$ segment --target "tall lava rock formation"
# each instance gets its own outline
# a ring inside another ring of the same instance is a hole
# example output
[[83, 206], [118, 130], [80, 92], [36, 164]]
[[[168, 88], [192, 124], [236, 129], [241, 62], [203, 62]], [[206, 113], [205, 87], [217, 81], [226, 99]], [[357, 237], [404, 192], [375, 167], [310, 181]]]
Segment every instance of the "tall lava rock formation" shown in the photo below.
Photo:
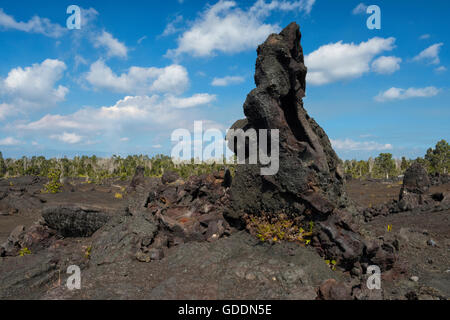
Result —
[[[238, 164], [230, 190], [230, 209], [224, 214], [229, 221], [242, 221], [245, 215], [256, 215], [263, 214], [275, 217], [281, 213], [304, 222], [313, 221], [315, 226], [311, 244], [320, 254], [337, 260], [342, 267], [348, 270], [358, 268], [369, 263], [378, 265], [383, 270], [391, 269], [395, 259], [393, 245], [386, 243], [366, 240], [360, 234], [349, 211], [353, 208], [348, 201], [344, 191], [343, 173], [336, 155], [324, 130], [309, 116], [304, 108], [302, 99], [305, 95], [307, 69], [304, 64], [303, 52], [300, 43], [301, 36], [298, 24], [292, 23], [279, 34], [272, 34], [257, 50], [258, 55], [255, 76], [256, 88], [250, 92], [244, 104], [245, 119], [237, 121], [230, 129], [240, 129], [252, 136], [250, 129], [256, 129], [256, 139], [263, 146], [265, 142], [258, 134], [258, 129], [279, 130], [279, 171], [273, 175], [261, 175], [261, 164]], [[230, 131], [227, 137], [229, 147], [236, 153], [240, 147], [230, 143], [237, 141], [242, 132]], [[244, 147], [250, 149], [250, 143]]]
[[261, 176], [260, 165], [247, 164], [238, 166], [231, 190], [234, 216], [238, 216], [244, 212], [252, 213], [264, 211], [270, 213], [286, 212], [296, 216], [301, 215], [308, 209], [314, 214], [328, 214], [336, 207], [346, 206], [347, 202], [343, 188], [343, 173], [336, 155], [324, 130], [309, 116], [304, 108], [302, 99], [305, 95], [307, 69], [304, 64], [303, 50], [300, 44], [301, 35], [297, 23], [292, 23], [279, 34], [273, 34], [257, 49], [258, 57], [256, 63], [255, 81], [257, 87], [249, 93], [244, 105], [246, 119], [238, 120], [231, 129], [263, 129], [279, 129], [279, 172], [272, 176]]

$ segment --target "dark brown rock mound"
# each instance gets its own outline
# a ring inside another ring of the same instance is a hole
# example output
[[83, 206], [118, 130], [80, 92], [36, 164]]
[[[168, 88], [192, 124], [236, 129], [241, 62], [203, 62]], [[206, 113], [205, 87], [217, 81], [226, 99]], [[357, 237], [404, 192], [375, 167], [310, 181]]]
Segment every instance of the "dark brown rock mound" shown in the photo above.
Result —
[[406, 170], [403, 181], [403, 185], [401, 193], [406, 191], [411, 193], [422, 194], [428, 192], [430, 185], [430, 180], [426, 170], [423, 166], [418, 163], [414, 163]]
[[449, 174], [445, 174], [435, 173], [429, 175], [430, 183], [433, 186], [439, 186], [445, 184], [450, 183], [450, 176]]
[[[273, 34], [257, 49], [258, 57], [256, 63], [255, 81], [257, 88], [251, 91], [244, 104], [245, 119], [237, 121], [232, 128], [246, 131], [250, 129], [279, 129], [279, 172], [272, 176], [261, 176], [260, 165], [247, 164], [238, 166], [231, 190], [231, 196], [233, 203], [232, 217], [239, 217], [243, 212], [254, 213], [262, 211], [276, 213], [282, 211], [296, 215], [301, 215], [308, 209], [312, 209], [313, 213], [328, 214], [335, 208], [347, 203], [343, 187], [343, 178], [338, 157], [332, 148], [329, 140], [323, 129], [309, 116], [304, 108], [302, 99], [305, 95], [305, 79], [307, 70], [304, 64], [303, 52], [300, 43], [301, 35], [297, 23], [292, 23], [279, 34]], [[228, 136], [229, 141], [237, 136]]]
[[65, 205], [51, 206], [46, 208], [42, 211], [42, 215], [45, 221], [45, 224], [51, 228], [58, 231], [59, 234], [65, 237], [90, 237], [95, 231], [99, 229], [108, 222], [112, 215], [112, 214], [98, 208], [89, 207], [73, 204], [75, 205]]
[[172, 183], [180, 179], [180, 176], [175, 172], [171, 171], [167, 171], [166, 173], [165, 171], [161, 178], [161, 182], [164, 184]]
[[413, 163], [406, 171], [404, 176], [403, 185], [400, 192], [399, 199], [399, 207], [402, 211], [406, 210], [410, 210], [415, 208], [423, 204], [424, 200], [424, 195], [428, 193], [429, 188], [431, 184], [429, 178], [428, 174], [423, 166], [418, 163]]
[[129, 187], [131, 190], [135, 190], [137, 187], [145, 184], [145, 175], [144, 177], [145, 172], [145, 168], [141, 166], [137, 166], [139, 167], [136, 167], [135, 173], [133, 177]]
[[55, 234], [55, 231], [48, 228], [47, 226], [43, 225], [42, 221], [38, 221], [27, 229], [22, 225], [17, 226], [10, 234], [6, 242], [0, 246], [0, 257], [9, 256], [16, 256], [20, 254], [20, 250], [26, 249], [26, 251], [30, 250], [29, 252], [35, 253], [50, 245], [51, 244]]

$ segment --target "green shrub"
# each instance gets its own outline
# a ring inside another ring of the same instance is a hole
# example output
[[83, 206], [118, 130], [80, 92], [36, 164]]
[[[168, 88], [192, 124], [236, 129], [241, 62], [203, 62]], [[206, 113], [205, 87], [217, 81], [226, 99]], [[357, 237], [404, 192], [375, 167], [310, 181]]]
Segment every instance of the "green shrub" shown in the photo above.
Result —
[[26, 247], [21, 249], [20, 248], [19, 255], [19, 256], [23, 257], [23, 256], [31, 254], [31, 251]]
[[251, 234], [255, 235], [261, 242], [268, 242], [272, 243], [280, 241], [296, 242], [308, 244], [313, 233], [313, 222], [310, 222], [309, 227], [309, 231], [307, 231], [302, 227], [298, 225], [292, 220], [288, 219], [286, 215], [281, 214], [276, 217], [270, 217], [265, 215], [249, 217], [246, 218], [247, 228]]
[[51, 170], [50, 168], [48, 175], [49, 181], [46, 185], [45, 183], [43, 191], [45, 193], [50, 193], [54, 194], [60, 192], [61, 192], [62, 185], [59, 181], [61, 173], [58, 169], [56, 169], [52, 168]]

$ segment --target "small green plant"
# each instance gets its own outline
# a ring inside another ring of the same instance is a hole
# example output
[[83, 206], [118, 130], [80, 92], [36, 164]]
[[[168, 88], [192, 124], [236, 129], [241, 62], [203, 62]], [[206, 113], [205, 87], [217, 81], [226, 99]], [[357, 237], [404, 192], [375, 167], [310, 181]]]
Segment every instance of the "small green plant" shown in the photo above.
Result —
[[91, 254], [92, 248], [92, 246], [88, 246], [85, 251], [85, 258], [88, 259], [89, 259]]
[[335, 271], [336, 269], [336, 265], [338, 263], [334, 260], [325, 260], [326, 264], [331, 268], [331, 270]]
[[57, 169], [52, 168], [49, 170], [48, 177], [49, 181], [48, 183], [44, 185], [43, 193], [51, 193], [53, 194], [61, 192], [62, 185], [59, 181], [61, 172]]
[[24, 256], [32, 253], [31, 252], [27, 247], [23, 247], [25, 248], [20, 249], [19, 254], [19, 256], [23, 257]]
[[312, 233], [312, 224], [310, 224], [310, 231], [306, 232], [302, 227], [296, 225], [294, 221], [288, 219], [285, 215], [281, 214], [275, 218], [271, 218], [263, 216], [253, 217], [248, 217], [247, 222], [247, 229], [253, 234], [262, 242], [270, 242], [272, 243], [282, 241], [305, 243], [309, 244]]

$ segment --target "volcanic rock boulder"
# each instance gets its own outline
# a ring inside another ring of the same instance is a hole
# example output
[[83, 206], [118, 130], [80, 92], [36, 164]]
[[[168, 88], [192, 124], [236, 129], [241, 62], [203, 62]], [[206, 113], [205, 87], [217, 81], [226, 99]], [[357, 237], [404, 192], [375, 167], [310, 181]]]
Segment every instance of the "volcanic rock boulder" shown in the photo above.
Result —
[[[292, 23], [279, 34], [272, 34], [257, 50], [258, 55], [255, 76], [256, 88], [250, 92], [244, 104], [246, 119], [238, 120], [231, 129], [241, 129], [245, 132], [255, 128], [260, 142], [259, 129], [279, 129], [279, 171], [273, 176], [262, 176], [260, 170], [261, 166], [257, 164], [239, 165], [231, 188], [233, 208], [229, 213], [230, 218], [240, 218], [244, 213], [267, 212], [277, 213], [282, 211], [297, 216], [302, 215], [308, 208], [314, 214], [329, 215], [334, 208], [346, 205], [347, 201], [343, 187], [343, 174], [338, 157], [332, 148], [329, 140], [323, 129], [309, 116], [304, 108], [302, 99], [305, 95], [307, 69], [304, 64], [303, 52], [300, 43], [301, 36], [298, 24]], [[237, 135], [227, 137], [229, 144], [231, 139], [237, 139]]]
[[0, 246], [0, 257], [7, 256], [17, 256], [20, 252], [21, 249], [28, 249], [25, 251], [31, 250], [31, 252], [35, 253], [50, 245], [52, 241], [53, 236], [55, 235], [55, 231], [50, 229], [46, 226], [41, 223], [42, 221], [39, 220], [34, 224], [27, 229], [22, 225], [17, 226], [10, 234], [6, 242]]
[[154, 194], [149, 195], [147, 205], [147, 210], [153, 212], [162, 229], [166, 231], [170, 245], [176, 245], [184, 242], [197, 241], [213, 241], [229, 233], [230, 229], [228, 224], [223, 217], [223, 208], [228, 207], [228, 197], [224, 184], [226, 173], [222, 172], [216, 174], [193, 176], [185, 181], [181, 180], [161, 185]]
[[[446, 210], [450, 208], [450, 193], [446, 192], [439, 192], [431, 194], [429, 191], [430, 186], [440, 183], [433, 179], [439, 178], [439, 175], [429, 176], [424, 167], [418, 163], [413, 163], [406, 171], [403, 180], [403, 184], [399, 194], [399, 199], [364, 209], [363, 213], [365, 221], [367, 222], [378, 216], [385, 216], [402, 212], [411, 211], [417, 213], [421, 212], [428, 213]], [[445, 180], [445, 176], [441, 176]]]
[[423, 204], [424, 196], [428, 191], [430, 186], [430, 182], [429, 177], [425, 169], [418, 163], [414, 163], [406, 170], [403, 181], [403, 185], [400, 192], [399, 199], [399, 207], [402, 211], [406, 210], [410, 210]]
[[47, 226], [58, 231], [59, 234], [65, 237], [88, 237], [108, 222], [113, 214], [114, 213], [107, 212], [98, 208], [88, 207], [81, 205], [74, 204], [72, 205], [66, 205], [50, 206], [42, 210], [42, 215]]
[[93, 235], [92, 253], [91, 262], [97, 265], [106, 264], [128, 260], [137, 253], [142, 254], [141, 247], [146, 247], [152, 243], [158, 231], [158, 227], [152, 220], [141, 215], [135, 216], [118, 216], [114, 217], [102, 228]]
[[429, 177], [424, 167], [416, 162], [407, 169], [404, 176], [403, 185], [401, 193], [406, 192], [410, 192], [418, 194], [424, 194], [429, 191], [430, 183]]
[[437, 186], [445, 184], [450, 183], [450, 176], [449, 174], [445, 174], [435, 173], [429, 175], [430, 180], [430, 184], [433, 186]]
[[37, 194], [39, 194], [42, 187], [42, 177], [25, 176], [7, 180], [0, 180], [0, 215], [8, 215], [28, 213], [32, 213], [36, 209], [42, 207], [45, 200], [41, 199]]
[[[101, 265], [113, 263], [125, 264], [131, 259], [143, 262], [149, 262], [162, 259], [165, 255], [165, 251], [171, 247], [194, 241], [205, 242], [213, 242], [232, 233], [222, 213], [223, 208], [227, 206], [228, 198], [224, 185], [225, 172], [207, 175], [193, 176], [186, 180], [182, 180], [176, 173], [166, 172], [164, 179], [148, 178], [144, 187], [139, 187], [128, 195], [128, 208], [120, 214], [113, 215], [99, 228], [94, 224], [97, 231], [93, 234], [91, 262], [97, 265]], [[58, 225], [64, 223], [68, 218], [76, 219], [77, 226], [88, 218], [96, 217], [82, 212], [68, 216], [59, 218]], [[72, 222], [69, 230], [78, 230]]]
[[131, 190], [135, 190], [138, 186], [142, 185], [145, 183], [145, 179], [144, 175], [145, 171], [145, 168], [141, 166], [137, 166], [139, 167], [136, 167], [135, 173], [133, 177], [129, 187]]
[[[137, 218], [141, 216], [157, 226], [159, 231], [155, 240], [141, 247], [144, 255], [139, 255], [138, 260], [154, 260], [151, 255], [153, 249], [161, 249], [161, 247], [175, 246], [189, 241], [215, 241], [220, 238], [231, 234], [231, 228], [223, 216], [223, 210], [229, 206], [229, 198], [226, 187], [231, 181], [229, 170], [224, 170], [213, 174], [192, 176], [186, 180], [181, 179], [178, 174], [167, 171], [162, 179], [151, 178], [144, 188], [139, 188], [134, 192], [128, 195], [129, 200], [127, 214]], [[155, 256], [160, 256], [158, 251]]]
[[164, 184], [172, 183], [179, 179], [180, 179], [180, 177], [176, 172], [172, 171], [167, 171], [166, 173], [165, 171], [161, 178], [161, 182]]

